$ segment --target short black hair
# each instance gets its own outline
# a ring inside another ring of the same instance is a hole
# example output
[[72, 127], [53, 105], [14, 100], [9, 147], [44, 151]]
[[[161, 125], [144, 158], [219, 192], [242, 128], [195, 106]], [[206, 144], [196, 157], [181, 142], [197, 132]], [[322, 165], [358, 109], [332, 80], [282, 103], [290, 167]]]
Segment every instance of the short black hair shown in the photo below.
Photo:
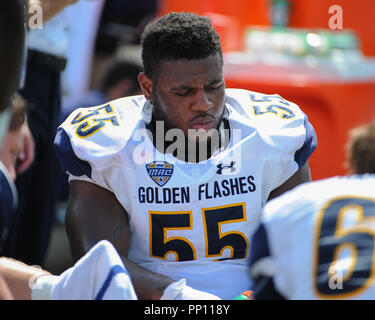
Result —
[[209, 18], [191, 13], [183, 12], [172, 12], [155, 20], [146, 26], [141, 38], [142, 48], [142, 56], [145, 74], [152, 79], [156, 74], [158, 65], [162, 61], [172, 61], [182, 59], [188, 60], [205, 58], [211, 55], [218, 53], [222, 56], [220, 37], [213, 26]]

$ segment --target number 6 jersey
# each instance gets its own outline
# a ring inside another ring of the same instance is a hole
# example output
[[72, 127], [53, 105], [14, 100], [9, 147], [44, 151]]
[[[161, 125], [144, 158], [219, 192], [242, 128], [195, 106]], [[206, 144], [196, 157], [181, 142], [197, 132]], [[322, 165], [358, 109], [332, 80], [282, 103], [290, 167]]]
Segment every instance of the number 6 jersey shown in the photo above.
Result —
[[170, 153], [159, 152], [155, 147], [146, 125], [151, 119], [152, 106], [141, 96], [123, 98], [98, 107], [76, 109], [60, 127], [55, 141], [56, 151], [63, 169], [70, 174], [70, 178], [89, 181], [113, 192], [128, 214], [131, 238], [129, 258], [143, 267], [176, 280], [186, 278], [188, 285], [196, 289], [212, 293], [223, 299], [231, 299], [251, 287], [252, 282], [249, 276], [247, 261], [250, 244], [249, 238], [258, 224], [261, 210], [271, 191], [278, 187], [294, 174], [306, 161], [317, 145], [315, 132], [302, 111], [294, 104], [276, 95], [268, 95], [237, 89], [227, 89], [225, 109], [230, 137], [229, 143], [225, 149], [217, 151], [209, 160], [197, 163], [185, 162], [177, 159]]
[[[336, 177], [304, 184], [267, 203], [262, 214], [261, 223], [252, 240], [250, 259], [251, 274], [256, 283], [254, 290], [255, 298], [259, 297], [267, 299], [278, 294], [288, 299], [375, 299], [374, 276], [375, 224], [375, 174], [344, 177]], [[273, 284], [263, 285], [272, 279]]]

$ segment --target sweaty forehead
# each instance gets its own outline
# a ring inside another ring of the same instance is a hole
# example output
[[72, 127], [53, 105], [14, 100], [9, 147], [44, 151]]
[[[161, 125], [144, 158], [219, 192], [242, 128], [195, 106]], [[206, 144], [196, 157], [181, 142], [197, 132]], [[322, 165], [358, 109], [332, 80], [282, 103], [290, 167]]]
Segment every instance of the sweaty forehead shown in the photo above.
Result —
[[222, 79], [223, 75], [223, 68], [222, 61], [219, 55], [211, 55], [206, 58], [191, 60], [184, 60], [184, 59], [168, 61], [161, 61], [159, 67], [158, 81], [165, 83], [169, 86], [188, 85], [203, 85], [209, 82]]

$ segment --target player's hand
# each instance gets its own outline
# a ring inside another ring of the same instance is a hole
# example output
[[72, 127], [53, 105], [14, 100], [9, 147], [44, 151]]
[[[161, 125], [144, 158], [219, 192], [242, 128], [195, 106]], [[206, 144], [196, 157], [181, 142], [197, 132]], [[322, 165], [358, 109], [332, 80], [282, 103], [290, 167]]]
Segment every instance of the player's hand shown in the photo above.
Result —
[[5, 136], [1, 150], [0, 160], [4, 165], [7, 169], [11, 179], [14, 181], [16, 178], [16, 171], [17, 160], [19, 156], [22, 151], [23, 141], [21, 134], [21, 129], [12, 131], [8, 131], [7, 135]]
[[160, 300], [221, 300], [220, 298], [212, 294], [194, 289], [186, 285], [186, 281], [184, 278], [179, 281], [171, 284], [165, 289], [163, 294]]

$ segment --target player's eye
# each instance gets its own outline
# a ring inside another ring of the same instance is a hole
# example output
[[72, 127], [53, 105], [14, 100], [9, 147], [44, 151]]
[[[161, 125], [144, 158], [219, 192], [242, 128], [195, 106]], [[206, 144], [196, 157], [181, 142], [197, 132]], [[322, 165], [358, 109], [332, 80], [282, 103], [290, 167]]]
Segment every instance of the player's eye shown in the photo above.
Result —
[[211, 91], [220, 89], [223, 85], [223, 83], [219, 83], [219, 84], [212, 85], [205, 88], [206, 90]]
[[176, 91], [175, 93], [177, 96], [184, 97], [189, 95], [192, 91], [192, 89], [185, 89], [187, 90], [180, 91]]

